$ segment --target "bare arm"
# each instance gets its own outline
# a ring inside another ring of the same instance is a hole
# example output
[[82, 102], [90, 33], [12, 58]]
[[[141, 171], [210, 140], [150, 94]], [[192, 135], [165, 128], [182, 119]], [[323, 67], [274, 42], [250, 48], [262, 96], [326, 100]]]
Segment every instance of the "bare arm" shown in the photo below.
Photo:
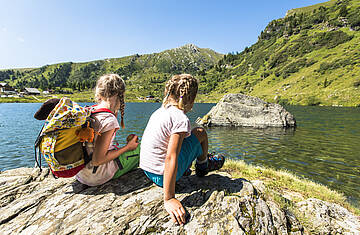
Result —
[[108, 149], [112, 139], [115, 129], [113, 129], [103, 133], [96, 138], [94, 150], [92, 158], [92, 162], [94, 166], [98, 166], [108, 162], [117, 158], [120, 154], [136, 149], [138, 145], [137, 141], [138, 137], [136, 136], [126, 145], [120, 149], [112, 150], [109, 151]]
[[165, 161], [164, 176], [163, 180], [164, 200], [164, 204], [165, 208], [170, 215], [173, 220], [181, 224], [185, 224], [185, 210], [182, 205], [175, 197], [175, 189], [176, 177], [178, 165], [178, 157], [182, 144], [183, 140], [185, 136], [185, 133], [176, 133], [171, 136], [169, 142], [167, 153]]

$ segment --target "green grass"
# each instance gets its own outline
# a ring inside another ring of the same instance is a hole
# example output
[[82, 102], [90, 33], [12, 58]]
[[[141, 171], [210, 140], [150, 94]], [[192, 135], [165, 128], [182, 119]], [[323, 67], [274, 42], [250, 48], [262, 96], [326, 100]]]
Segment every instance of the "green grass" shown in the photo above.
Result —
[[95, 102], [94, 97], [94, 91], [92, 90], [85, 90], [87, 91], [77, 92], [72, 93], [74, 94], [66, 95], [57, 95], [59, 98], [63, 96], [69, 97], [71, 99], [76, 102]]
[[[281, 170], [275, 170], [271, 168], [249, 165], [242, 161], [227, 160], [222, 170], [229, 173], [236, 178], [244, 178], [250, 181], [253, 180], [260, 180], [265, 183], [266, 188], [264, 197], [275, 201], [282, 207], [293, 209], [292, 205], [297, 202], [311, 198], [316, 198], [325, 201], [339, 204], [350, 211], [359, 216], [360, 214], [360, 209], [352, 205], [346, 201], [346, 197], [341, 193], [332, 190], [327, 187], [304, 178], [298, 177], [287, 171]], [[293, 195], [291, 202], [287, 201], [282, 195], [285, 194]]]
[[[68, 97], [74, 101], [77, 102], [86, 102], [90, 103], [95, 102], [94, 95], [94, 90], [90, 89], [89, 90], [85, 90], [80, 92], [75, 92], [72, 94], [55, 94], [44, 96], [36, 96], [14, 97], [0, 97], [0, 103], [42, 103], [49, 99], [54, 98]], [[127, 91], [125, 97], [125, 102], [155, 102], [153, 101], [139, 100], [136, 94], [135, 94], [130, 91]]]
[[318, 8], [322, 6], [327, 7], [331, 6], [335, 4], [337, 0], [332, 0], [321, 3], [320, 3], [313, 5], [305, 7], [292, 9], [288, 11], [288, 15], [298, 14], [303, 13], [308, 13], [313, 11], [313, 10]]
[[[269, 69], [267, 60], [257, 71], [249, 71], [243, 75], [239, 75], [238, 70], [241, 64], [254, 54], [259, 53], [266, 50], [261, 47], [255, 50], [248, 55], [244, 56], [242, 62], [230, 69], [226, 69], [221, 73], [225, 74], [226, 79], [218, 83], [217, 87], [207, 95], [200, 95], [200, 99], [209, 102], [217, 102], [225, 93], [243, 93], [261, 98], [269, 102], [286, 101], [287, 104], [298, 105], [346, 106], [360, 106], [360, 86], [358, 85], [360, 80], [360, 55], [357, 47], [360, 43], [360, 32], [356, 31], [352, 31], [347, 28], [343, 28], [342, 31], [354, 38], [331, 48], [322, 47], [302, 55], [300, 54], [294, 57], [289, 56], [285, 62], [271, 69]], [[280, 38], [273, 44], [277, 46], [272, 48], [270, 59], [280, 52], [295, 45], [297, 40], [301, 38], [299, 34], [290, 37], [288, 41], [284, 44], [284, 39]], [[292, 65], [297, 65], [299, 61], [313, 61], [313, 63], [299, 68], [293, 72], [288, 73], [287, 78], [282, 75], [276, 76], [276, 71], [282, 71]], [[307, 34], [312, 36], [327, 32], [326, 28], [324, 29], [313, 29]], [[264, 72], [268, 73], [268, 77], [261, 77]]]
[[[62, 87], [67, 86], [72, 89], [80, 90], [94, 86], [97, 78], [101, 75], [107, 73], [117, 73], [123, 77], [126, 82], [126, 102], [143, 102], [136, 98], [153, 95], [161, 100], [163, 94], [164, 84], [173, 74], [186, 73], [191, 73], [200, 80], [199, 91], [196, 102], [216, 102], [227, 93], [242, 93], [260, 98], [268, 102], [278, 102], [282, 104], [299, 105], [344, 106], [360, 106], [360, 53], [358, 49], [360, 42], [360, 29], [357, 25], [357, 17], [360, 13], [360, 0], [350, 0], [338, 1], [332, 0], [311, 6], [290, 10], [286, 17], [271, 21], [259, 36], [259, 40], [254, 44], [240, 53], [223, 55], [206, 48], [199, 48], [189, 45], [157, 53], [130, 56], [79, 63], [63, 63], [44, 66], [40, 68], [15, 70], [16, 74], [6, 80], [10, 85], [19, 87], [37, 84], [41, 87]], [[75, 101], [92, 101], [92, 94], [84, 92], [73, 95]], [[346, 21], [339, 13], [344, 5], [348, 10]]]
[[32, 96], [26, 96], [24, 97], [18, 97], [20, 98], [14, 97], [0, 97], [0, 103], [42, 103], [46, 101], [48, 99], [52, 97], [38, 96], [35, 98]]
[[[11, 86], [16, 88], [31, 87], [39, 88], [45, 90], [50, 88], [53, 90], [66, 87], [75, 90], [83, 90], [95, 86], [96, 79], [103, 74], [116, 73], [123, 77], [126, 82], [129, 100], [136, 101], [136, 97], [152, 95], [158, 97], [162, 95], [164, 84], [173, 74], [186, 73], [191, 73], [195, 75], [200, 70], [202, 71], [208, 69], [216, 63], [223, 55], [207, 48], [199, 48], [194, 45], [187, 44], [181, 47], [172, 49], [157, 53], [141, 55], [133, 55], [120, 58], [112, 58], [81, 63], [76, 63], [68, 62], [49, 65], [45, 65], [39, 68], [4, 70], [0, 77]], [[75, 97], [83, 101], [87, 100], [87, 97]]]
[[[199, 86], [208, 94], [199, 96], [199, 100], [205, 100], [209, 102], [217, 102], [219, 98], [228, 93], [242, 93], [260, 98], [270, 102], [278, 102], [283, 104], [300, 105], [345, 106], [360, 106], [360, 54], [358, 48], [360, 41], [360, 31], [355, 28], [350, 29], [348, 24], [332, 24], [331, 22], [344, 20], [338, 15], [341, 7], [347, 5], [349, 20], [355, 15], [360, 13], [360, 0], [350, 0], [341, 2], [330, 1], [307, 7], [292, 10], [293, 13], [283, 18], [272, 21], [264, 30], [256, 43], [239, 54], [233, 55], [227, 55], [224, 59], [219, 61], [218, 66], [207, 71], [202, 80], [206, 83]], [[327, 7], [322, 10], [313, 11], [321, 6]], [[318, 17], [323, 14], [327, 14], [321, 21]]]

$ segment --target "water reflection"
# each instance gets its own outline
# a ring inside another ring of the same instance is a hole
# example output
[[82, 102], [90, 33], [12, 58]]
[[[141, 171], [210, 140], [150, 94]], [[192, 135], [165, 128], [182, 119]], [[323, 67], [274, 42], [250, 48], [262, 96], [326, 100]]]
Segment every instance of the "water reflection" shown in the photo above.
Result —
[[329, 186], [346, 194], [357, 204], [360, 197], [360, 161], [359, 156], [360, 148], [358, 142], [360, 135], [360, 114], [359, 109], [353, 108], [309, 107], [288, 107], [297, 119], [298, 125], [297, 129], [268, 128], [264, 129], [246, 128], [229, 128], [221, 127], [207, 128], [210, 145], [215, 151], [226, 153], [233, 159], [240, 159], [253, 164], [273, 167], [277, 169], [286, 169], [297, 174]]

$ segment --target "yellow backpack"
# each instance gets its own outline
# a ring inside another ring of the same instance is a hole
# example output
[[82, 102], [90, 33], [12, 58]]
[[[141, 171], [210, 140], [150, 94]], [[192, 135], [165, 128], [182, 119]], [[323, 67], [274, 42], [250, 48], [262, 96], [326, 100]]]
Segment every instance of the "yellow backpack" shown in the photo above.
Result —
[[35, 161], [41, 170], [41, 157], [42, 155], [45, 159], [54, 176], [59, 177], [71, 177], [77, 174], [91, 159], [86, 150], [86, 142], [93, 142], [94, 135], [94, 131], [90, 126], [90, 118], [91, 114], [101, 112], [108, 112], [112, 113], [109, 109], [103, 109], [97, 110], [92, 107], [83, 107], [67, 98], [65, 97], [60, 99], [59, 103], [55, 107], [49, 114], [41, 131], [35, 143]]

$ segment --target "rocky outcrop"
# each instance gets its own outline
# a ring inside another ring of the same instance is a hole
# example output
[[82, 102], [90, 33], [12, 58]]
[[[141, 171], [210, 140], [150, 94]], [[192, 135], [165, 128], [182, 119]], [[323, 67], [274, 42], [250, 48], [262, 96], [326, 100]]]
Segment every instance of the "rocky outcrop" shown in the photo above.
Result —
[[[344, 208], [336, 204], [323, 201], [318, 199], [310, 198], [310, 199], [297, 203], [297, 207], [300, 212], [303, 216], [307, 218], [311, 218], [312, 224], [317, 226], [308, 229], [311, 229], [313, 233], [324, 234], [343, 234], [347, 233], [360, 234], [360, 221], [355, 216], [351, 214]], [[343, 228], [347, 228], [346, 230]]]
[[268, 103], [258, 98], [240, 94], [227, 94], [220, 100], [218, 104], [211, 109], [203, 118], [198, 118], [196, 122], [201, 125], [208, 126], [237, 126], [263, 128], [266, 127], [294, 127], [296, 124], [295, 118], [279, 104]]
[[[175, 234], [302, 234], [307, 233], [306, 229], [298, 220], [292, 212], [282, 209], [274, 202], [263, 197], [264, 184], [260, 181], [250, 182], [245, 179], [235, 179], [225, 172], [217, 172], [202, 178], [198, 178], [193, 175], [181, 179], [176, 186], [176, 195], [190, 214], [188, 221], [184, 226], [177, 226], [170, 219], [163, 207], [162, 194], [162, 189], [152, 184], [146, 177], [140, 169], [138, 169], [98, 187], [88, 187], [72, 179], [54, 179], [47, 168], [40, 173], [38, 169], [20, 168], [0, 173], [0, 234], [7, 234]], [[359, 221], [354, 217], [344, 217], [353, 221], [349, 223], [321, 223], [321, 226], [330, 227], [325, 234], [345, 233], [356, 234], [360, 232]], [[331, 216], [338, 217], [350, 212], [341, 207], [333, 207]], [[313, 216], [320, 212], [315, 206], [308, 215], [313, 222]], [[309, 207], [301, 204], [300, 208]]]

